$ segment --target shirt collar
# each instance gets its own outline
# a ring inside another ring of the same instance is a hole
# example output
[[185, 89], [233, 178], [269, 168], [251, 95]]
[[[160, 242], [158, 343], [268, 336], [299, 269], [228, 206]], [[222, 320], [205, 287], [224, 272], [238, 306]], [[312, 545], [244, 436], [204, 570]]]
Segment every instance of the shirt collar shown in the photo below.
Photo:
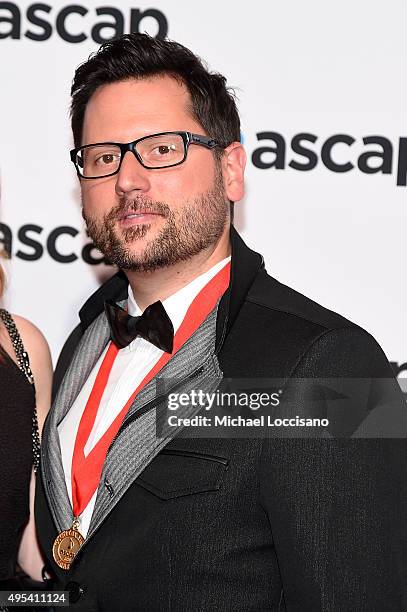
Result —
[[[231, 260], [231, 255], [216, 264], [207, 271], [194, 279], [175, 293], [162, 302], [165, 309], [172, 322], [175, 334], [181, 324], [190, 305], [196, 296], [207, 283]], [[135, 299], [129, 283], [128, 288], [128, 313], [133, 316], [140, 316], [143, 312], [140, 308]]]

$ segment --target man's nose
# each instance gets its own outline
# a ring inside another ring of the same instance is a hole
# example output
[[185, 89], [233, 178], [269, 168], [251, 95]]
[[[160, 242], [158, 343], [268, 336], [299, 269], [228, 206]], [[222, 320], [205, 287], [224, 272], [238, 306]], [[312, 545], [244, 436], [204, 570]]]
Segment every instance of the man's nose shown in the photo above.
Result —
[[117, 175], [116, 185], [115, 188], [116, 192], [120, 197], [134, 190], [146, 192], [150, 189], [149, 171], [141, 165], [135, 155], [131, 151], [127, 151], [123, 158], [119, 173]]

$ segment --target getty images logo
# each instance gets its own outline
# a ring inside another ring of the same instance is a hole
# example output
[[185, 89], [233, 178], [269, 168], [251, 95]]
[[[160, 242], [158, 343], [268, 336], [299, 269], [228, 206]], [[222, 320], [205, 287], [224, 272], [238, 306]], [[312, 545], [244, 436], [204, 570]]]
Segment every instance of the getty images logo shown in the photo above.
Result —
[[323, 140], [314, 134], [305, 132], [294, 135], [288, 143], [282, 134], [272, 131], [263, 131], [256, 134], [257, 140], [263, 144], [252, 152], [252, 162], [254, 166], [262, 170], [270, 169], [285, 170], [287, 167], [297, 171], [312, 171], [320, 162], [329, 170], [336, 173], [346, 173], [356, 169], [365, 174], [391, 174], [396, 171], [396, 186], [407, 186], [407, 137], [400, 137], [396, 148], [388, 138], [378, 135], [366, 136], [358, 139], [348, 134], [335, 134]]
[[[16, 3], [0, 1], [0, 39], [20, 39], [24, 37], [31, 40], [39, 42], [48, 40], [54, 33], [68, 43], [81, 43], [90, 38], [97, 44], [102, 44], [126, 33], [135, 33], [148, 31], [153, 36], [164, 38], [168, 32], [168, 20], [162, 11], [155, 8], [149, 8], [143, 11], [138, 8], [130, 8], [126, 16], [119, 7], [107, 6], [89, 8], [79, 4], [71, 4], [60, 8], [56, 8], [44, 3], [37, 3], [29, 5], [24, 12]], [[87, 16], [91, 16], [94, 23], [90, 25]]]

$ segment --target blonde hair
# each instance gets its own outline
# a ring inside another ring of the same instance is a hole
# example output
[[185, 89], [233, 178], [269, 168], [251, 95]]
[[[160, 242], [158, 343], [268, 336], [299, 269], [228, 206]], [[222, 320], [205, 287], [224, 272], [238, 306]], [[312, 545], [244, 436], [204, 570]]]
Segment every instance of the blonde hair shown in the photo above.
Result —
[[0, 298], [3, 293], [5, 282], [5, 276], [3, 268], [0, 261]]
[[7, 260], [9, 257], [6, 251], [2, 250], [0, 250], [0, 298], [2, 297], [5, 289], [6, 283], [6, 274], [3, 265], [3, 260]]

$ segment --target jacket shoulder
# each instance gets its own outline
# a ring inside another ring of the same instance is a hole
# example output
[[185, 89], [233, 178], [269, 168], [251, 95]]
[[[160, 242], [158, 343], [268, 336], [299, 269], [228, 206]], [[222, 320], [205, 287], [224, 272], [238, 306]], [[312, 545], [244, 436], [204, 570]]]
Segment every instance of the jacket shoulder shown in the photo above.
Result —
[[352, 327], [353, 328], [361, 329], [359, 326], [337, 313], [326, 308], [302, 294], [273, 278], [263, 269], [258, 275], [251, 288], [247, 296], [246, 301], [250, 303], [258, 305], [264, 309], [264, 316], [270, 315], [272, 312], [298, 319], [297, 323], [301, 325], [301, 320], [306, 327], [314, 326], [321, 329], [320, 331]]
[[64, 344], [60, 354], [55, 368], [52, 387], [52, 403], [55, 398], [64, 376], [69, 366], [76, 348], [81, 339], [83, 332], [81, 325], [79, 324], [70, 334]]
[[317, 303], [274, 279], [263, 269], [258, 274], [246, 296], [245, 301], [233, 326], [224, 343], [220, 356], [225, 377], [263, 377], [286, 378], [292, 376], [300, 367], [303, 376], [363, 376], [378, 374], [392, 375], [385, 355], [373, 337], [365, 330], [338, 314], [325, 308]]
[[285, 379], [294, 375], [298, 377], [340, 377], [393, 376], [389, 364], [382, 350], [375, 340], [367, 331], [338, 314], [325, 308], [317, 303], [274, 279], [263, 269], [258, 274], [246, 296], [245, 301], [233, 326], [223, 345], [221, 353], [221, 366], [226, 377], [279, 378]]
[[80, 322], [71, 333], [64, 344], [58, 359], [54, 374], [52, 393], [52, 400], [54, 400], [66, 371], [70, 364], [76, 348], [88, 326], [103, 312], [105, 300], [114, 300], [118, 301], [127, 298], [127, 288], [128, 282], [123, 272], [119, 271], [104, 282], [87, 300], [80, 310], [79, 313]]

